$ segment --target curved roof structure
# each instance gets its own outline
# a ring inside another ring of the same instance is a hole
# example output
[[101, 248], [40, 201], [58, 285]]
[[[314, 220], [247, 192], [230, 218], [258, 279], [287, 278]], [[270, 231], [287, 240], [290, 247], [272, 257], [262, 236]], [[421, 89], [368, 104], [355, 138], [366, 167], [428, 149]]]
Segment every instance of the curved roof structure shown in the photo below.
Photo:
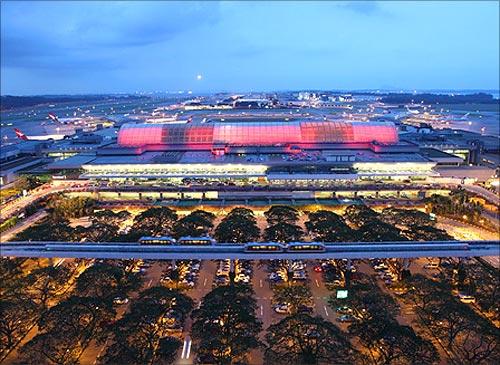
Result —
[[123, 147], [136, 147], [148, 145], [202, 145], [265, 146], [284, 144], [308, 145], [313, 144], [352, 144], [377, 142], [383, 144], [394, 144], [398, 142], [398, 133], [394, 123], [378, 122], [324, 121], [300, 120], [286, 122], [280, 121], [257, 121], [227, 122], [217, 121], [208, 123], [132, 124], [124, 124], [121, 128], [118, 135], [118, 144]]

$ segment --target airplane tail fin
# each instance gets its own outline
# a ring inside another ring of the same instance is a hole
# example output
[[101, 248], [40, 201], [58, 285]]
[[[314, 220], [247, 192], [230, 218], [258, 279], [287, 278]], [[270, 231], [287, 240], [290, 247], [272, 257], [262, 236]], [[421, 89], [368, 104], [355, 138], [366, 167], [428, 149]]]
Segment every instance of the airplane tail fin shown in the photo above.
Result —
[[22, 140], [27, 141], [28, 139], [28, 137], [22, 132], [18, 129], [16, 128], [14, 128], [15, 133], [17, 137], [18, 138]]
[[56, 123], [60, 123], [60, 122], [56, 114], [52, 112], [49, 112], [48, 114], [48, 118], [54, 122]]

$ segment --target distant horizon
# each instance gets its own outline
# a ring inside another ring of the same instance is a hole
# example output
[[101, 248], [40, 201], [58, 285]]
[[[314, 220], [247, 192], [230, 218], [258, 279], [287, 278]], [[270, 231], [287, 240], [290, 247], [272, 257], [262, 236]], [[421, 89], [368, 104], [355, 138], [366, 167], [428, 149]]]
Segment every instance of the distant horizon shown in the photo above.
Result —
[[72, 96], [128, 95], [160, 94], [177, 95], [210, 95], [219, 94], [242, 93], [250, 94], [267, 93], [305, 92], [349, 92], [388, 93], [413, 93], [417, 94], [428, 93], [451, 92], [464, 93], [485, 93], [493, 95], [500, 94], [500, 89], [461, 89], [457, 88], [447, 89], [386, 89], [379, 88], [355, 89], [327, 89], [305, 88], [303, 89], [262, 90], [251, 90], [253, 91], [237, 90], [203, 91], [188, 93], [191, 90], [163, 91], [147, 91], [115, 92], [107, 92], [69, 93], [30, 94], [0, 94], [1, 97], [11, 96], [16, 97], [31, 97]]

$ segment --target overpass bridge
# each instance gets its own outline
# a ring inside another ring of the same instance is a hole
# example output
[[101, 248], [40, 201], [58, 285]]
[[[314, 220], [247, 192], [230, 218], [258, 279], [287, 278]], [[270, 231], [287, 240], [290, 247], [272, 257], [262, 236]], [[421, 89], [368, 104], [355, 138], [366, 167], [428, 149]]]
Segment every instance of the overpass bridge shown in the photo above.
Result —
[[112, 242], [87, 242], [83, 243], [67, 242], [12, 242], [0, 244], [1, 257], [85, 258], [106, 259], [156, 259], [161, 260], [184, 259], [203, 259], [207, 260], [218, 259], [353, 259], [386, 258], [450, 257], [463, 257], [500, 256], [500, 240], [494, 241], [427, 241], [377, 242], [346, 242], [324, 243], [324, 250], [316, 252], [307, 251], [259, 252], [249, 251], [245, 244], [230, 244], [224, 243], [204, 246], [158, 245], [142, 245], [138, 243]]

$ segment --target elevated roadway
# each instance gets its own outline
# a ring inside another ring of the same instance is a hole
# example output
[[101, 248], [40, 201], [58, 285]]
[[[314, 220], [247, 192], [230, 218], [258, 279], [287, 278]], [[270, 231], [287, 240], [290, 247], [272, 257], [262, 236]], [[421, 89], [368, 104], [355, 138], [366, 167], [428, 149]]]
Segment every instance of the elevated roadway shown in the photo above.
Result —
[[244, 245], [222, 244], [203, 246], [157, 245], [141, 245], [137, 243], [103, 242], [99, 243], [87, 242], [83, 243], [65, 242], [13, 242], [0, 244], [0, 252], [2, 257], [38, 257], [120, 259], [212, 259], [339, 259], [400, 258], [435, 257], [467, 257], [498, 256], [500, 252], [500, 241], [445, 241], [413, 242], [409, 241], [401, 242], [351, 242], [329, 243], [325, 244], [325, 250], [320, 252], [297, 251], [289, 252], [248, 252]]
[[480, 186], [474, 185], [465, 185], [462, 187], [466, 190], [483, 198], [489, 202], [497, 206], [498, 208], [500, 205], [500, 196], [498, 192], [495, 193]]

